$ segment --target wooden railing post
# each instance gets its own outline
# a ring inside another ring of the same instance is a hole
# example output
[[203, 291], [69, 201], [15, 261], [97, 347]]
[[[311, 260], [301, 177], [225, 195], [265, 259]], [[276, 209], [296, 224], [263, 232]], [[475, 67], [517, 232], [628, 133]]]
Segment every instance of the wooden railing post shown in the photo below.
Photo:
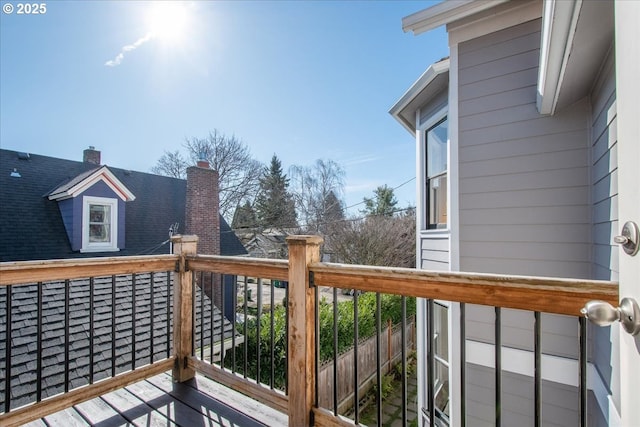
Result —
[[174, 254], [179, 256], [177, 267], [174, 273], [173, 304], [173, 354], [175, 358], [175, 364], [172, 372], [173, 382], [183, 382], [195, 377], [194, 369], [187, 367], [187, 359], [192, 354], [193, 340], [193, 279], [192, 273], [189, 269], [185, 257], [197, 254], [197, 247], [198, 237], [191, 235], [176, 235], [171, 238], [173, 244]]
[[289, 426], [309, 426], [312, 422], [312, 410], [316, 400], [315, 355], [315, 292], [311, 285], [307, 266], [311, 263], [320, 261], [320, 245], [323, 239], [318, 236], [288, 236], [289, 258], [288, 313], [288, 368]]

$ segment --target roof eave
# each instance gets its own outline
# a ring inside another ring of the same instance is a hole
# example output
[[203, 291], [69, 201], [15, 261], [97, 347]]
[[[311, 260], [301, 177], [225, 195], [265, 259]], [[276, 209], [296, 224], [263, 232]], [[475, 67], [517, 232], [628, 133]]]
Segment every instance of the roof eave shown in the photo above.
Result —
[[408, 32], [410, 31], [417, 35], [469, 16], [497, 6], [510, 0], [447, 0], [403, 18], [402, 23], [403, 31]]
[[412, 134], [414, 134], [416, 130], [415, 116], [412, 112], [407, 119], [406, 110], [417, 97], [434, 82], [437, 77], [449, 71], [450, 64], [450, 60], [447, 58], [430, 65], [427, 69], [413, 84], [391, 108], [389, 112], [400, 124]]
[[88, 176], [64, 191], [53, 193], [48, 196], [48, 200], [54, 200], [59, 201], [75, 197], [99, 180], [103, 180], [123, 201], [131, 201], [135, 200], [135, 196], [106, 166], [102, 166]]
[[542, 24], [542, 39], [540, 53], [540, 67], [538, 75], [537, 92], [537, 109], [542, 114], [554, 114], [563, 82], [564, 75], [571, 51], [582, 4], [582, 0], [544, 1]]

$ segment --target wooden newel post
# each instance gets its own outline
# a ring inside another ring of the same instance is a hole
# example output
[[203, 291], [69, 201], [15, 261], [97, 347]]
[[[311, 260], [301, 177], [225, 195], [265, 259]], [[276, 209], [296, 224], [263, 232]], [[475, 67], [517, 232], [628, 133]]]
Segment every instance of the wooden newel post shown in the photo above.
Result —
[[288, 236], [289, 258], [288, 311], [288, 364], [289, 426], [310, 426], [312, 421], [312, 409], [316, 402], [315, 353], [315, 291], [310, 285], [308, 269], [309, 264], [320, 261], [320, 245], [323, 240], [318, 236]]
[[197, 247], [198, 237], [193, 235], [176, 235], [171, 238], [173, 244], [174, 254], [180, 256], [174, 273], [173, 302], [173, 354], [175, 358], [175, 364], [172, 372], [173, 382], [183, 382], [195, 377], [195, 371], [187, 366], [187, 359], [191, 355], [193, 346], [193, 319], [192, 315], [193, 307], [193, 274], [188, 268], [186, 257], [197, 254]]

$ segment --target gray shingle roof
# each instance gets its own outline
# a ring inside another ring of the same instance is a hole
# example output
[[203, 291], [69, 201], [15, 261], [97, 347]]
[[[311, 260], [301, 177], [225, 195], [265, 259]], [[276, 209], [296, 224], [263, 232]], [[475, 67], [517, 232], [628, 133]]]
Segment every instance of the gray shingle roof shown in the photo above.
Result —
[[[54, 189], [69, 183], [82, 174], [96, 169], [96, 165], [87, 163], [31, 154], [28, 159], [20, 159], [16, 151], [0, 149], [0, 236], [0, 261], [11, 261], [53, 259], [100, 256], [99, 253], [83, 254], [72, 250], [60, 213], [57, 202], [44, 197]], [[168, 253], [169, 248], [167, 244], [162, 245], [168, 238], [169, 227], [176, 222], [182, 225], [179, 231], [184, 231], [185, 217], [186, 181], [174, 178], [116, 168], [109, 166], [109, 170], [136, 196], [136, 200], [126, 204], [126, 248], [116, 253], [110, 251], [104, 255], [115, 256], [138, 255], [156, 253]], [[225, 220], [221, 217], [220, 231], [221, 255], [245, 255], [246, 251]], [[20, 178], [10, 176], [14, 168], [20, 173]]]

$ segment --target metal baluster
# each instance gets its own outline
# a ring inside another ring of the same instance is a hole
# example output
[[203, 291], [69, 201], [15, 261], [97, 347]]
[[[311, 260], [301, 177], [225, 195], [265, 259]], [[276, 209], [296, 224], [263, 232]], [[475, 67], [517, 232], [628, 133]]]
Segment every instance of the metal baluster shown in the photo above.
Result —
[[231, 274], [230, 279], [232, 282], [232, 305], [233, 309], [232, 316], [233, 314], [232, 325], [232, 372], [236, 374], [236, 338], [237, 330], [236, 332], [237, 325], [236, 321], [237, 305], [237, 277]]
[[70, 377], [69, 379], [70, 367], [70, 282], [67, 278], [65, 281], [65, 345], [64, 352], [65, 352], [64, 381], [64, 391], [67, 392], [69, 391], [69, 385]]
[[[204, 310], [205, 289], [206, 287], [204, 279], [204, 272], [200, 271], [199, 274], [199, 280], [200, 286], [196, 286], [195, 290], [200, 298], [200, 359], [204, 360], [204, 333], [205, 325], [204, 316], [205, 308]], [[211, 354], [213, 357], [213, 342], [211, 342]], [[212, 280], [211, 293], [213, 296], [213, 282]], [[211, 317], [211, 322], [213, 327], [213, 317]], [[194, 322], [194, 326], [197, 327], [197, 326]], [[196, 331], [197, 334], [197, 328]]]
[[406, 297], [402, 295], [401, 300], [401, 339], [402, 377], [401, 381], [402, 391], [402, 419], [403, 425], [407, 426], [407, 365], [406, 361], [407, 357], [406, 346], [407, 348], [406, 333]]
[[90, 277], [89, 282], [89, 383], [93, 385], [94, 377], [94, 343], [95, 339], [94, 328], [94, 295], [95, 281], [94, 277]]
[[[248, 289], [247, 278], [248, 277], [244, 276], [244, 308], [243, 306], [244, 312], [244, 318], [243, 333], [246, 338], [247, 336], [247, 326], [248, 304]], [[243, 374], [244, 378], [247, 378], [248, 364], [248, 340], [245, 338], [243, 345], [244, 355], [244, 359]]]
[[333, 290], [333, 403], [334, 415], [337, 416], [338, 414], [338, 373], [337, 369], [338, 351], [338, 315], [339, 317], [338, 308], [338, 289], [334, 287]]
[[166, 293], [166, 355], [165, 357], [170, 357], [171, 353], [172, 334], [171, 327], [171, 321], [172, 315], [171, 311], [172, 303], [171, 305], [172, 297], [172, 277], [171, 272], [167, 271], [166, 284], [167, 282]]
[[270, 379], [270, 388], [273, 389], [274, 388], [275, 374], [275, 370], [274, 335], [274, 316], [275, 312], [274, 308], [275, 301], [274, 297], [275, 289], [274, 282], [275, 281], [271, 280], [270, 285], [270, 305], [271, 309], [270, 324], [270, 358], [271, 364], [270, 368], [271, 372]]
[[359, 329], [358, 322], [359, 324], [358, 296], [358, 290], [353, 289], [354, 321], [354, 360], [353, 366], [354, 372], [354, 404], [355, 418], [354, 420], [356, 424], [359, 424], [359, 399], [358, 397], [359, 391], [358, 358], [359, 360], [358, 353]]
[[314, 371], [315, 379], [314, 383], [315, 389], [315, 394], [314, 405], [318, 408], [319, 400], [319, 386], [318, 382], [319, 374], [319, 363], [320, 341], [320, 331], [319, 312], [319, 308], [318, 287], [314, 285], [315, 301], [314, 315], [315, 333], [315, 356]]
[[114, 377], [116, 374], [116, 315], [116, 276], [112, 274], [111, 279], [111, 377]]
[[381, 320], [381, 296], [379, 292], [376, 295], [376, 379], [377, 389], [376, 394], [377, 426], [382, 427], [382, 373], [381, 366], [382, 362], [381, 353], [381, 335], [382, 331]]
[[588, 395], [587, 382], [587, 326], [586, 317], [581, 316], [579, 318], [579, 347], [580, 345], [579, 354], [579, 398], [580, 420], [580, 427], [587, 427], [587, 399]]
[[257, 347], [256, 352], [257, 356], [256, 369], [256, 382], [260, 385], [261, 373], [261, 342], [260, 344], [262, 309], [262, 278], [258, 278], [257, 281], [257, 343]]
[[[209, 360], [213, 366], [213, 349], [215, 346], [215, 332], [214, 305], [212, 297], [209, 306], [209, 318], [211, 321], [211, 326], [209, 329], [209, 342], [211, 346], [211, 352], [210, 350], [211, 355], [209, 358]], [[211, 282], [211, 296], [213, 297], [213, 273], [209, 273], [211, 277], [210, 276]]]
[[541, 367], [541, 317], [540, 312], [536, 311], [534, 314], [534, 425], [537, 427], [542, 427], [541, 412], [541, 380], [542, 376]]
[[[43, 299], [43, 283], [38, 281], [37, 286], [37, 339], [36, 374], [36, 401], [39, 402], [42, 398], [42, 335]], [[11, 345], [8, 341], [6, 345]]]
[[499, 307], [495, 307], [495, 351], [494, 356], [495, 354], [495, 424], [497, 427], [501, 426], [501, 354], [501, 310]]
[[465, 303], [460, 303], [460, 354], [461, 367], [460, 378], [460, 397], [461, 414], [460, 427], [466, 427], [466, 308]]
[[[220, 368], [224, 371], [224, 364], [225, 348], [224, 349], [225, 338], [225, 288], [224, 277], [221, 273], [218, 277], [219, 277], [220, 281], [218, 282], [220, 286], [221, 292], [220, 290], [221, 299], [220, 316], [221, 320], [220, 325]], [[212, 297], [211, 304], [214, 305], [214, 300]], [[211, 327], [214, 327], [213, 320]]]
[[131, 365], [131, 370], [135, 370], [136, 364], [136, 356], [135, 358], [136, 350], [136, 337], [135, 333], [136, 315], [136, 292], [137, 288], [136, 283], [136, 275], [134, 272], [131, 277], [132, 277], [132, 304], [131, 327], [131, 340], [132, 344], [131, 357], [132, 358]]
[[11, 395], [11, 389], [12, 347], [12, 286], [6, 286], [6, 314], [5, 337], [6, 341], [5, 346], [5, 369], [4, 412], [7, 413], [10, 411]]
[[434, 342], [435, 327], [434, 322], [434, 301], [431, 299], [427, 299], [427, 345], [428, 343], [427, 352], [427, 374], [428, 382], [427, 389], [428, 407], [429, 423], [430, 427], [435, 427], [435, 419], [436, 415], [435, 406], [435, 375], [434, 365], [435, 361], [434, 348], [435, 343]]
[[155, 347], [154, 336], [154, 332], [155, 312], [154, 308], [155, 296], [155, 277], [152, 271], [150, 274], [150, 318], [149, 322], [150, 334], [150, 349], [149, 364], [153, 364], [154, 360], [154, 353]]

